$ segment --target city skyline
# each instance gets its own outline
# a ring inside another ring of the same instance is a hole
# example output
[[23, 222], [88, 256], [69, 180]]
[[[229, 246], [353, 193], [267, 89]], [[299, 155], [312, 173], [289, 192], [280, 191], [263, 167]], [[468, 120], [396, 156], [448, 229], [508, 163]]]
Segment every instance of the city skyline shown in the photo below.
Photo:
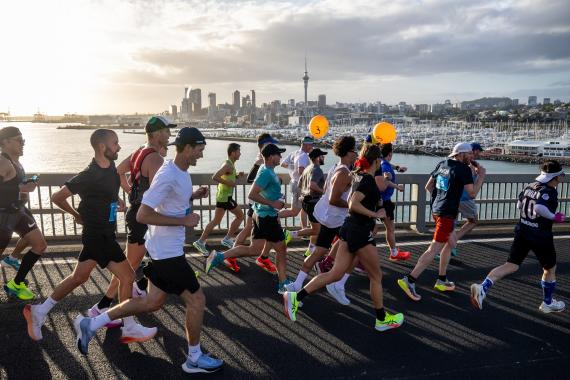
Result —
[[244, 93], [255, 90], [258, 104], [304, 97], [303, 78], [305, 54], [310, 78], [307, 100], [317, 101], [319, 94], [326, 94], [327, 103], [381, 102], [391, 104], [401, 102], [434, 104], [450, 99], [453, 103], [488, 96], [506, 96], [523, 100], [532, 95], [566, 101], [570, 100], [570, 27], [567, 21], [568, 4], [563, 1], [534, 2], [450, 1], [387, 2], [353, 1], [349, 3], [333, 1], [247, 2], [202, 1], [142, 2], [81, 0], [53, 3], [37, 1], [1, 2], [0, 12], [7, 16], [0, 25], [0, 34], [10, 37], [3, 43], [5, 52], [0, 75], [0, 113], [9, 110], [13, 114], [32, 114], [38, 110], [51, 114], [78, 113], [82, 114], [160, 112], [179, 102], [181, 87], [201, 88], [204, 105], [207, 93], [216, 93], [218, 103], [232, 103], [232, 92], [239, 90]]

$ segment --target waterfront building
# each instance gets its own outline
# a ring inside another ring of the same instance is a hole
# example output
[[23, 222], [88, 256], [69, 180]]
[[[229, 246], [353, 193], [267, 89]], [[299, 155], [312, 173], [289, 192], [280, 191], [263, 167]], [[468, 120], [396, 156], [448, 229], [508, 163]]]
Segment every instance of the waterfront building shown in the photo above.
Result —
[[517, 98], [513, 99], [512, 100], [512, 106], [516, 107], [517, 106], [519, 105], [519, 99]]
[[173, 121], [178, 119], [178, 109], [176, 105], [171, 105], [171, 113]]
[[540, 141], [530, 140], [516, 140], [507, 144], [506, 150], [508, 154], [516, 155], [533, 156], [537, 156], [543, 154], [543, 149], [544, 143]]
[[560, 158], [562, 157], [566, 157], [570, 158], [570, 140], [552, 140], [544, 143], [543, 148], [543, 157], [556, 157]]
[[531, 107], [536, 107], [537, 105], [537, 96], [529, 96], [528, 99], [528, 106]]
[[239, 110], [241, 108], [240, 105], [240, 94], [239, 90], [235, 90], [233, 94], [233, 107], [235, 111]]

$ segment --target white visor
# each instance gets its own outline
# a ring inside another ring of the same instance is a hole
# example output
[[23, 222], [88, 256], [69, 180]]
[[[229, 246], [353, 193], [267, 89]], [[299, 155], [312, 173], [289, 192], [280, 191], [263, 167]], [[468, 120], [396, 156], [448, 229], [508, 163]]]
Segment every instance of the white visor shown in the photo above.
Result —
[[540, 182], [543, 183], [547, 183], [549, 182], [554, 178], [561, 175], [564, 176], [565, 174], [562, 170], [561, 171], [553, 173], [548, 173], [541, 171], [541, 173], [535, 180]]

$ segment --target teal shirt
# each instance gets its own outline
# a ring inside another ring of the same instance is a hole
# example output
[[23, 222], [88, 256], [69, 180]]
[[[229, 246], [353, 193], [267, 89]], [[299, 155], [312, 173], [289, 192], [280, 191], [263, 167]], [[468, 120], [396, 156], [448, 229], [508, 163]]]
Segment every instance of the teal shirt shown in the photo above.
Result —
[[[281, 185], [278, 177], [273, 168], [269, 168], [264, 165], [262, 165], [259, 170], [255, 179], [254, 183], [261, 188], [261, 196], [268, 200], [273, 201], [281, 199]], [[274, 216], [278, 216], [278, 211], [273, 207], [254, 202], [253, 207], [254, 212], [260, 217]]]

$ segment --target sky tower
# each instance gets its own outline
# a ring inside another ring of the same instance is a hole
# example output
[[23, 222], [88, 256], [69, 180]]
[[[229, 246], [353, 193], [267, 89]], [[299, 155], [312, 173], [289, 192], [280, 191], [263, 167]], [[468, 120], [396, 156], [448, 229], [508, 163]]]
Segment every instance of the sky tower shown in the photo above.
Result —
[[307, 94], [308, 84], [309, 78], [307, 68], [307, 60], [305, 55], [305, 70], [303, 78], [302, 78], [304, 82], [304, 106], [307, 107], [308, 103], [307, 98]]

